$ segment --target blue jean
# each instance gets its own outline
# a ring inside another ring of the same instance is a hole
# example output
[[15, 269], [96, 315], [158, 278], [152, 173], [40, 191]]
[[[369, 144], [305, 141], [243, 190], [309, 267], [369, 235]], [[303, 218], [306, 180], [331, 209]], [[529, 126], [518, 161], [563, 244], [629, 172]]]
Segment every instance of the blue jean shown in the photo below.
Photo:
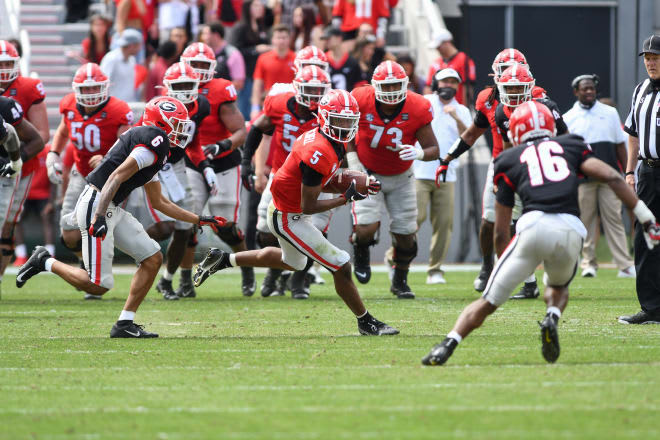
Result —
[[253, 78], [246, 78], [243, 89], [238, 93], [238, 106], [246, 121], [250, 121], [251, 103], [251, 97], [253, 85]]

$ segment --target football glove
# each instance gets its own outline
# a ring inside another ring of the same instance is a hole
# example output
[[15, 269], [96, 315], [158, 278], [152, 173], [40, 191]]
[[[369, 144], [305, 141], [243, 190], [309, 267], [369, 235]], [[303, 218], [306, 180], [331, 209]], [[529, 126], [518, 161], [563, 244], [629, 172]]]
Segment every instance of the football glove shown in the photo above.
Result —
[[369, 175], [368, 178], [368, 194], [371, 195], [376, 195], [381, 189], [381, 182], [376, 179], [373, 175]]
[[441, 182], [446, 182], [446, 178], [449, 165], [449, 161], [448, 161], [444, 159], [440, 159], [440, 164], [436, 170], [435, 178], [436, 186], [440, 186]]
[[399, 159], [406, 161], [418, 160], [422, 160], [424, 156], [424, 152], [421, 146], [413, 145], [406, 145], [404, 144], [399, 146], [402, 148], [399, 151]]
[[21, 170], [22, 166], [22, 161], [20, 158], [15, 161], [8, 161], [1, 166], [0, 171], [0, 177], [11, 177]]
[[100, 217], [96, 217], [95, 221], [91, 224], [88, 231], [90, 235], [98, 238], [100, 237], [102, 241], [106, 236], [108, 231], [108, 227], [105, 219], [105, 215]]
[[649, 249], [651, 250], [660, 243], [660, 225], [655, 222], [648, 222], [643, 225], [644, 229], [644, 238]]
[[367, 197], [367, 194], [362, 194], [357, 191], [356, 184], [355, 180], [353, 180], [347, 190], [342, 195], [345, 199], [347, 203], [351, 201], [356, 201], [364, 199]]
[[211, 144], [203, 146], [203, 151], [207, 158], [210, 160], [214, 159], [215, 157], [224, 152], [231, 150], [232, 146], [232, 143], [230, 139], [225, 139], [215, 144]]
[[241, 166], [241, 172], [240, 170], [241, 176], [242, 184], [245, 189], [249, 191], [253, 191], [256, 177], [251, 163], [242, 163]]
[[214, 170], [210, 167], [205, 167], [203, 170], [203, 174], [207, 185], [209, 189], [210, 194], [214, 196], [218, 194], [218, 185], [216, 175]]
[[216, 234], [218, 231], [218, 229], [226, 224], [226, 219], [222, 217], [218, 216], [199, 216], [199, 220], [198, 225], [201, 226], [210, 226]]
[[47, 175], [51, 183], [56, 184], [61, 184], [63, 177], [63, 167], [62, 160], [59, 154], [53, 151], [49, 151], [46, 158]]

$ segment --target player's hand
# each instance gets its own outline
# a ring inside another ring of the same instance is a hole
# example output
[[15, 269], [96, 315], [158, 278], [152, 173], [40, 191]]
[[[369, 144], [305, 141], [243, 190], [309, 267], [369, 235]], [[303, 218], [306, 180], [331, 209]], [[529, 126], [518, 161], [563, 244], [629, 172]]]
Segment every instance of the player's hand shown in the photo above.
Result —
[[214, 170], [210, 167], [205, 167], [203, 170], [203, 174], [207, 185], [209, 189], [209, 193], [214, 196], [218, 194], [218, 184], [216, 175]]
[[366, 198], [368, 194], [362, 194], [357, 191], [356, 184], [355, 180], [353, 180], [348, 188], [342, 196], [342, 197], [346, 199], [346, 202], [362, 200]]
[[420, 146], [414, 145], [407, 145], [403, 144], [400, 146], [399, 155], [400, 159], [406, 161], [419, 160], [423, 159], [424, 155], [424, 151]]
[[89, 166], [93, 169], [97, 167], [100, 163], [102, 161], [103, 157], [102, 155], [95, 155], [91, 157], [88, 162]]
[[440, 164], [436, 170], [435, 178], [436, 186], [438, 186], [439, 187], [442, 182], [446, 182], [446, 177], [449, 165], [448, 161], [444, 159], [440, 159]]
[[8, 161], [1, 166], [0, 171], [0, 177], [12, 177], [21, 170], [22, 166], [22, 161], [20, 158], [15, 161]]
[[213, 231], [217, 233], [219, 228], [226, 224], [226, 219], [222, 217], [218, 216], [199, 216], [198, 226], [210, 226], [213, 230]]
[[635, 176], [633, 175], [626, 175], [625, 178], [626, 183], [635, 191]]
[[381, 191], [381, 182], [376, 179], [373, 175], [369, 175], [368, 178], [368, 194], [371, 195], [375, 195], [379, 192]]
[[215, 157], [224, 152], [231, 150], [232, 146], [232, 142], [228, 139], [225, 139], [215, 144], [211, 144], [203, 146], [203, 151], [207, 158], [210, 160], [214, 159]]
[[59, 154], [55, 152], [50, 151], [47, 155], [46, 160], [47, 174], [50, 181], [54, 184], [61, 184], [63, 177], [63, 169], [62, 160]]
[[254, 170], [251, 163], [241, 163], [241, 178], [242, 184], [245, 189], [252, 192], [255, 188], [255, 175]]
[[90, 235], [98, 238], [100, 237], [102, 241], [106, 236], [108, 231], [108, 227], [104, 216], [100, 217], [95, 217], [91, 225], [90, 226], [88, 231]]
[[656, 222], [648, 222], [643, 225], [644, 229], [644, 236], [647, 246], [651, 250], [660, 243], [660, 225]]

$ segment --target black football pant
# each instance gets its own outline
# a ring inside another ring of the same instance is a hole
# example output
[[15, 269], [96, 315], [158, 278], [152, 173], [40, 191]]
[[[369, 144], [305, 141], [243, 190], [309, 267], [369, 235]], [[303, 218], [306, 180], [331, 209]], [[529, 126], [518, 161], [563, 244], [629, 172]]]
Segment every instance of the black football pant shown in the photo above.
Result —
[[[638, 297], [642, 310], [652, 314], [660, 314], [660, 246], [656, 246], [653, 250], [649, 250], [643, 236], [643, 229], [639, 222], [635, 222], [634, 253], [635, 268], [637, 273], [636, 288]], [[656, 218], [660, 220], [660, 168], [652, 168], [642, 162], [639, 171], [637, 189], [638, 196], [652, 211]]]

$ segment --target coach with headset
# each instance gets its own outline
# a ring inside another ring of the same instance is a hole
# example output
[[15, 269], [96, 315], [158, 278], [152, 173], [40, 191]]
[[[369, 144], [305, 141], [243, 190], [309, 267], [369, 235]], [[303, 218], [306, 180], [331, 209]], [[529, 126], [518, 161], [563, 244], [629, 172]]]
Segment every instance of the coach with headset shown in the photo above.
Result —
[[[626, 182], [637, 190], [638, 197], [645, 202], [656, 217], [660, 217], [660, 36], [654, 34], [645, 40], [639, 55], [644, 57], [644, 64], [649, 77], [636, 86], [633, 93], [630, 112], [623, 128], [629, 134], [628, 147], [628, 158], [626, 170]], [[637, 275], [636, 284], [637, 295], [641, 306], [641, 311], [633, 315], [619, 317], [619, 322], [625, 324], [660, 324], [660, 248], [649, 250], [645, 243], [641, 224], [635, 223], [634, 256]]]

